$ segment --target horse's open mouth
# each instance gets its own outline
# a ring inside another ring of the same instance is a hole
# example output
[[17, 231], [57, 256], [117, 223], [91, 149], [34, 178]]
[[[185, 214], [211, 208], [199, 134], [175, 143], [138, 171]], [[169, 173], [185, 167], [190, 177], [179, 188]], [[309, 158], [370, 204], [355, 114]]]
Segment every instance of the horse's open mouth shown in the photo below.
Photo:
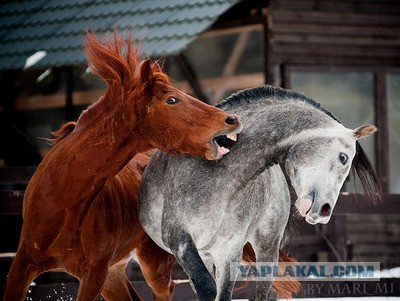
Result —
[[212, 139], [212, 144], [215, 150], [215, 154], [217, 159], [221, 158], [222, 156], [226, 154], [230, 151], [229, 148], [236, 142], [237, 138], [237, 133], [231, 133], [229, 134], [217, 136]]

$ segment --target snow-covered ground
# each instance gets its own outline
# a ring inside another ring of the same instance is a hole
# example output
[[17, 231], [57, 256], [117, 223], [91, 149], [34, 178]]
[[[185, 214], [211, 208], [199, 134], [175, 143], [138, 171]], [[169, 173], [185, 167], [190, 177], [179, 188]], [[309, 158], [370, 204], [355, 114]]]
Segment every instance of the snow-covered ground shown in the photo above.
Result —
[[379, 273], [380, 278], [400, 278], [400, 267], [396, 267], [396, 268], [381, 270]]
[[[294, 301], [332, 301], [336, 300], [341, 301], [400, 301], [400, 297], [337, 297], [333, 298], [309, 298], [293, 299], [290, 300]], [[381, 278], [400, 278], [400, 267], [390, 269], [386, 269], [379, 271], [377, 276]], [[287, 299], [281, 299], [283, 301]]]
[[[334, 298], [308, 298], [284, 299], [280, 299], [280, 301], [335, 301], [333, 300], [342, 301], [400, 301], [400, 297], [336, 297]], [[50, 294], [46, 300], [58, 300], [63, 301], [69, 300], [73, 301], [75, 297], [69, 293], [65, 292], [68, 290], [64, 287], [62, 287], [58, 290], [53, 290], [51, 297]], [[378, 275], [378, 277], [383, 278], [400, 278], [400, 267], [396, 267], [388, 270], [381, 270]], [[188, 280], [187, 279], [176, 282], [182, 285], [189, 285]], [[248, 299], [234, 299], [231, 301], [248, 301]], [[72, 284], [76, 286], [73, 294], [76, 294], [77, 288], [77, 284]], [[151, 297], [151, 289], [147, 288], [149, 294]], [[179, 286], [175, 288], [178, 295]], [[355, 290], [357, 291], [361, 288], [356, 286]], [[28, 296], [26, 300], [34, 300]], [[138, 283], [136, 283], [136, 287], [138, 290]], [[191, 300], [196, 300], [194, 296]], [[248, 295], [240, 295], [243, 296], [248, 297]], [[34, 289], [34, 286], [29, 289]], [[308, 282], [304, 282], [305, 285]], [[308, 296], [313, 295], [311, 294], [307, 295]], [[343, 293], [344, 296], [347, 294]], [[316, 289], [314, 286], [314, 290]]]
[[[342, 298], [309, 298], [295, 299], [291, 299], [292, 301], [296, 300], [301, 301], [327, 301], [331, 300], [346, 301], [396, 301], [394, 300], [399, 301], [400, 299], [400, 297], [353, 297], [346, 297]], [[282, 300], [287, 300], [285, 299], [279, 299]]]

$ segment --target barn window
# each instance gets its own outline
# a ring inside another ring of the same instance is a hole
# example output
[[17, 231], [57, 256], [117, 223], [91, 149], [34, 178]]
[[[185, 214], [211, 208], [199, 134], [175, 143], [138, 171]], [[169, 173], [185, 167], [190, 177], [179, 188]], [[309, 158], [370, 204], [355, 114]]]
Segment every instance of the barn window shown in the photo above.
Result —
[[391, 193], [400, 194], [400, 158], [399, 154], [400, 146], [400, 81], [400, 73], [389, 73], [387, 76], [387, 89], [388, 111], [389, 144], [389, 171], [390, 169], [389, 178], [389, 188]]
[[[297, 90], [318, 101], [335, 115], [346, 127], [354, 128], [362, 124], [371, 123], [378, 126], [379, 132], [371, 138], [360, 141], [362, 145], [373, 161], [377, 169], [385, 193], [400, 193], [400, 158], [397, 153], [400, 148], [400, 103], [400, 73], [377, 70], [370, 68], [359, 68], [354, 70], [348, 67], [339, 68], [309, 67], [290, 66], [284, 69], [286, 81], [285, 86]], [[356, 182], [356, 191], [353, 182], [347, 181], [344, 191], [353, 192], [362, 192], [360, 184]]]

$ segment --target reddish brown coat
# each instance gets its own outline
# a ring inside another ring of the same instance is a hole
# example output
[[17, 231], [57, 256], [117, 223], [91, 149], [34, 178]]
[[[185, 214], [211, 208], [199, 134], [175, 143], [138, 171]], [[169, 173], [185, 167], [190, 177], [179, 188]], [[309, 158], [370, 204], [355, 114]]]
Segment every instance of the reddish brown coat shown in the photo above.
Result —
[[[4, 300], [22, 300], [32, 280], [41, 273], [51, 270], [64, 270], [80, 279], [81, 283], [77, 299], [81, 301], [96, 300], [102, 288], [107, 300], [123, 300], [140, 299], [129, 283], [123, 270], [126, 261], [112, 267], [128, 249], [132, 250], [134, 241], [147, 241], [142, 236], [144, 232], [137, 227], [137, 203], [131, 201], [137, 194], [137, 186], [134, 191], [119, 190], [119, 196], [130, 200], [122, 204], [112, 190], [119, 188], [124, 180], [117, 175], [137, 153], [156, 148], [172, 153], [184, 153], [201, 156], [207, 159], [215, 159], [219, 157], [218, 147], [212, 140], [216, 135], [230, 133], [241, 128], [239, 120], [217, 108], [207, 105], [172, 87], [170, 82], [157, 63], [151, 64], [149, 60], [140, 63], [137, 50], [130, 36], [127, 43], [116, 31], [112, 37], [107, 37], [103, 43], [92, 33], [88, 33], [85, 42], [85, 48], [91, 70], [107, 82], [107, 90], [101, 98], [82, 113], [76, 124], [70, 122], [61, 131], [58, 141], [41, 162], [27, 187], [23, 208], [23, 224], [18, 251], [9, 274]], [[130, 172], [126, 180], [133, 185], [140, 180], [136, 169], [125, 168]], [[167, 103], [171, 98], [179, 101], [175, 104]], [[106, 198], [107, 190], [111, 195]]]

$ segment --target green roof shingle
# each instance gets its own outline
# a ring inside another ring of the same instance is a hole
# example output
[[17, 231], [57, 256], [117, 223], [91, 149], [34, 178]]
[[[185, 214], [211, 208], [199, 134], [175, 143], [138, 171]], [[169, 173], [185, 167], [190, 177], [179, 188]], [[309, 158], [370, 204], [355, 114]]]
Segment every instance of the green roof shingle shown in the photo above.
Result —
[[25, 0], [15, 2], [0, 4], [0, 70], [24, 68], [27, 58], [39, 51], [46, 51], [47, 55], [32, 67], [39, 67], [58, 66], [85, 63], [86, 59], [82, 49], [82, 38], [86, 30], [94, 30], [99, 33], [110, 32], [117, 26], [119, 31], [129, 32], [135, 26], [134, 35], [136, 39], [143, 39], [142, 49], [147, 55], [155, 57], [175, 54], [181, 51], [202, 32], [212, 25], [214, 20], [240, 0], [158, 0], [71, 0], [67, 1], [53, 0]]

